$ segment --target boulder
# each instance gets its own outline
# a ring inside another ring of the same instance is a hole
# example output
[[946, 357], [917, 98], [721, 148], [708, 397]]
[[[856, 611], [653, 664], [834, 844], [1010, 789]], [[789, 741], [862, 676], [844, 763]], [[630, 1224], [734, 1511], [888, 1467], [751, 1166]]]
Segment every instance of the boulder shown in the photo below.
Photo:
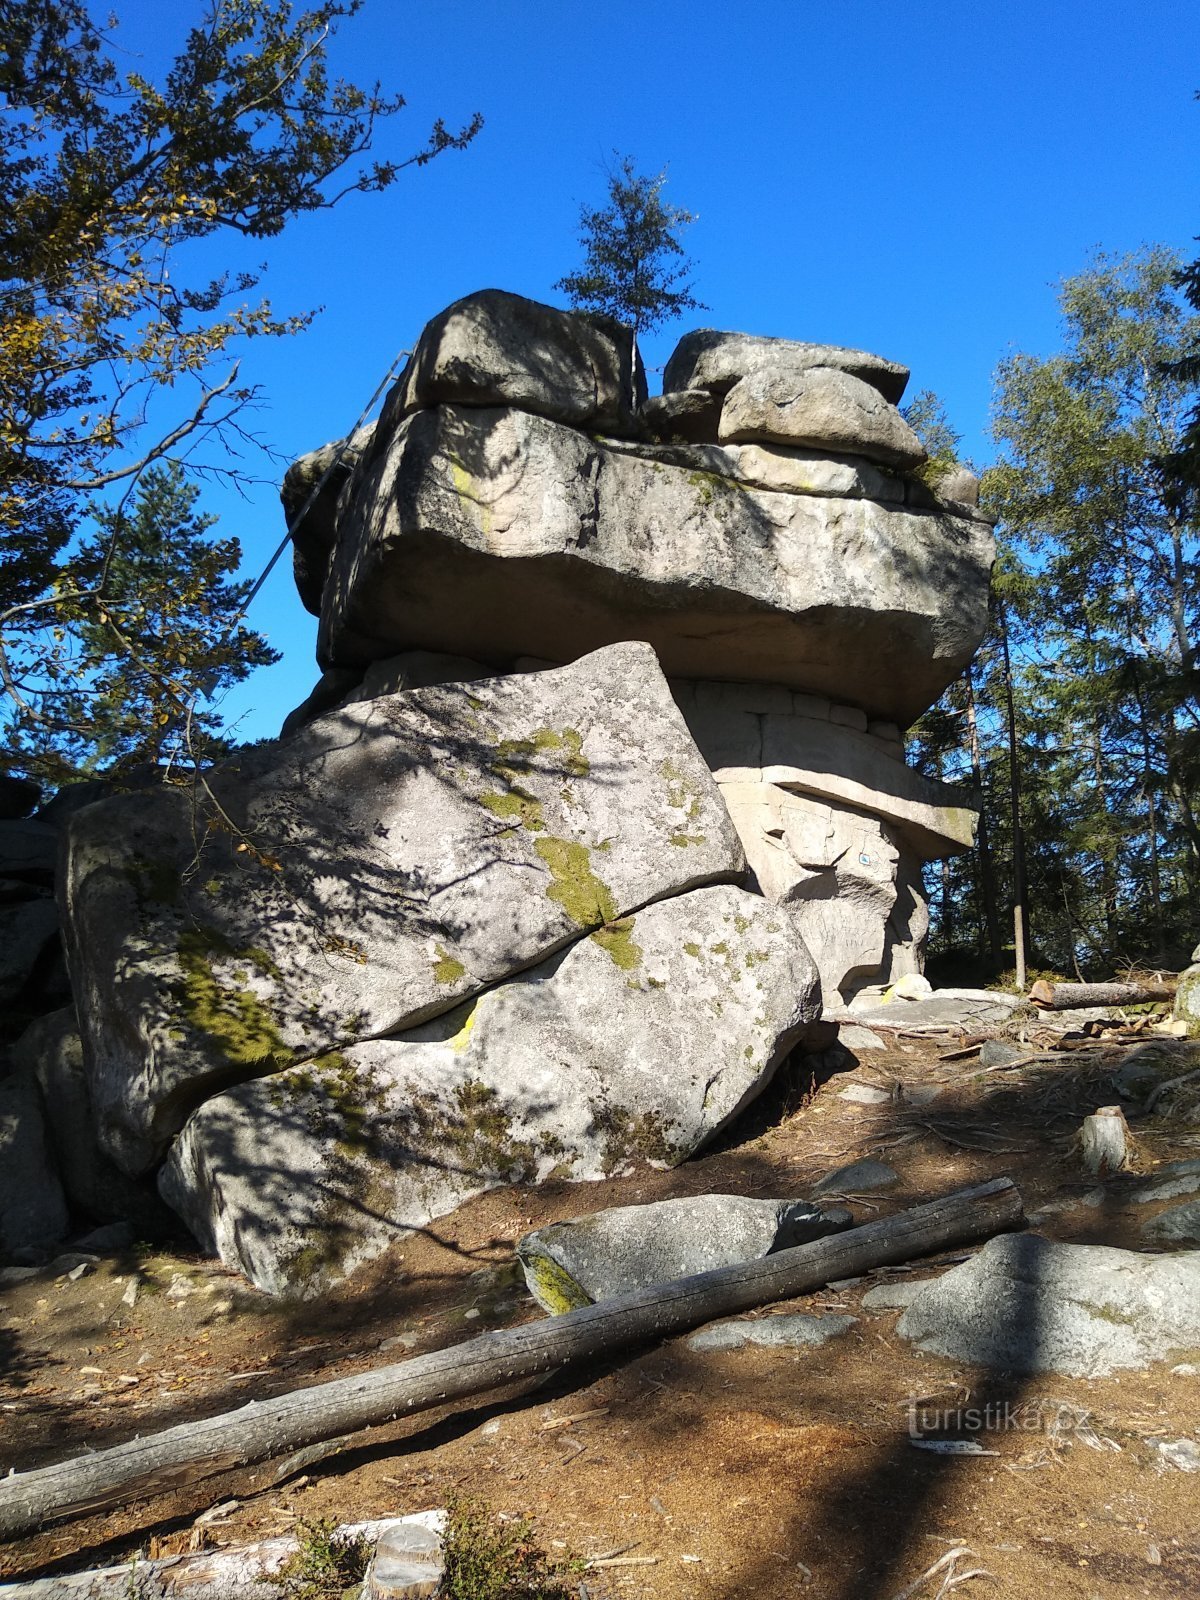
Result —
[[803, 1200], [761, 1199], [725, 1194], [702, 1195], [615, 1208], [527, 1233], [518, 1243], [517, 1252], [530, 1293], [544, 1310], [556, 1314], [660, 1283], [755, 1259], [839, 1231], [853, 1224], [849, 1213], [836, 1207], [826, 1211]]
[[699, 328], [683, 336], [665, 367], [663, 390], [703, 389], [722, 396], [747, 375], [776, 376], [788, 382], [814, 367], [839, 370], [872, 385], [888, 402], [897, 403], [903, 395], [909, 376], [908, 368], [867, 352], [843, 347]]
[[815, 970], [788, 921], [758, 895], [720, 885], [660, 901], [576, 942], [569, 950], [439, 1019], [231, 1090], [207, 1101], [190, 1119], [162, 1170], [160, 1190], [202, 1242], [268, 1292], [311, 1296], [404, 1236], [495, 1184], [608, 1177], [641, 1160], [673, 1165], [695, 1151], [757, 1094], [820, 1006]]
[[0, 822], [0, 876], [53, 885], [59, 846], [59, 835], [54, 826], [39, 819], [23, 819]]
[[12, 1062], [18, 1072], [38, 1085], [51, 1150], [68, 1200], [82, 1215], [101, 1222], [127, 1218], [138, 1223], [141, 1238], [161, 1228], [169, 1216], [154, 1189], [123, 1174], [100, 1148], [74, 1009], [68, 1006], [33, 1021], [12, 1049]]
[[1191, 1247], [1200, 1245], [1200, 1200], [1194, 1200], [1166, 1210], [1144, 1225], [1142, 1231], [1147, 1240], [1154, 1244], [1170, 1247]]
[[280, 491], [287, 525], [293, 540], [293, 575], [302, 604], [314, 615], [320, 615], [321, 598], [336, 540], [339, 501], [364, 451], [369, 447], [376, 426], [372, 422], [345, 439], [333, 441], [296, 459], [286, 471]]
[[639, 409], [638, 420], [651, 439], [665, 443], [715, 443], [718, 437], [721, 403], [719, 397], [704, 389], [686, 389], [648, 398]]
[[754, 443], [725, 445], [721, 453], [728, 463], [725, 471], [735, 480], [751, 486], [775, 491], [842, 498], [866, 498], [883, 502], [903, 502], [906, 493], [904, 481], [864, 459], [818, 454], [802, 448]]
[[897, 1324], [897, 1332], [925, 1352], [1008, 1372], [1054, 1372], [1077, 1377], [1099, 1377], [1124, 1368], [1140, 1368], [1200, 1343], [1200, 1253], [1154, 1256], [1106, 1247], [1051, 1242], [1036, 1235], [1007, 1235], [992, 1238], [977, 1255], [929, 1284], [911, 1303]]
[[680, 677], [764, 682], [837, 698], [874, 717], [908, 725], [968, 662], [986, 627], [988, 578], [995, 542], [985, 525], [939, 511], [918, 512], [870, 500], [770, 492], [621, 449], [524, 411], [445, 407], [411, 417], [390, 435], [381, 426], [373, 459], [341, 519], [337, 552], [324, 600], [319, 651], [323, 665], [362, 665], [404, 649], [421, 648], [505, 663], [524, 653], [564, 661], [617, 639], [639, 638], [653, 644], [665, 671]]
[[47, 1250], [67, 1236], [69, 1219], [63, 1192], [50, 1161], [37, 1086], [17, 1076], [0, 1079], [0, 1258], [18, 1251]]
[[468, 682], [494, 675], [493, 670], [484, 664], [467, 658], [426, 651], [407, 651], [372, 663], [366, 668], [328, 668], [307, 698], [285, 720], [279, 737], [286, 738], [317, 718], [344, 705], [363, 702], [391, 694], [448, 683]]
[[1200, 965], [1193, 964], [1180, 974], [1173, 1004], [1173, 1017], [1187, 1024], [1189, 1034], [1200, 1035]]
[[58, 911], [53, 899], [37, 898], [0, 907], [0, 1007], [7, 1008], [18, 1001], [33, 977], [57, 932], [59, 923]]
[[1135, 1186], [1127, 1198], [1138, 1204], [1150, 1204], [1183, 1197], [1200, 1191], [1200, 1157], [1165, 1164], [1157, 1168], [1151, 1178]]
[[863, 1193], [891, 1187], [900, 1181], [899, 1174], [889, 1164], [870, 1158], [866, 1158], [837, 1169], [821, 1178], [812, 1191], [815, 1196]]
[[894, 468], [912, 469], [927, 459], [924, 447], [903, 417], [869, 383], [837, 369], [814, 367], [789, 379], [776, 374], [753, 374], [737, 382], [724, 398], [718, 435], [722, 442], [774, 443], [853, 453]]
[[728, 1351], [754, 1346], [776, 1348], [809, 1348], [818, 1347], [843, 1334], [856, 1325], [857, 1319], [849, 1315], [837, 1314], [774, 1314], [759, 1318], [737, 1318], [705, 1326], [686, 1340], [687, 1348], [695, 1352]]
[[280, 730], [279, 739], [286, 739], [320, 717], [340, 706], [359, 686], [364, 675], [362, 668], [331, 667], [325, 670], [305, 699], [286, 716]]
[[635, 431], [633, 413], [645, 396], [645, 381], [631, 328], [611, 318], [554, 308], [505, 291], [488, 289], [461, 298], [427, 324], [384, 408], [380, 432], [389, 431], [403, 418], [418, 410], [450, 404], [481, 407], [512, 406], [582, 429], [628, 433]]
[[70, 825], [62, 891], [69, 957], [102, 1146], [132, 1176], [148, 1169], [194, 1106], [217, 1088], [417, 1024], [654, 899], [741, 876], [744, 857], [718, 790], [685, 728], [649, 646], [627, 643], [555, 671], [412, 691], [342, 708], [281, 744], [251, 748], [208, 776], [203, 792], [171, 787], [113, 798], [79, 812]]

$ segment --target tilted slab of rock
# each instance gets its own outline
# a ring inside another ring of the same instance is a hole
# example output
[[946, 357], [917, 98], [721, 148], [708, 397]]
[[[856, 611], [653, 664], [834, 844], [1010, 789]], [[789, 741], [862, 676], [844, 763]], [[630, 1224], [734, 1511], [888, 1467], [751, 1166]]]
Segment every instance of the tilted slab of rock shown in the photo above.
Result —
[[404, 1027], [438, 1013], [649, 900], [740, 875], [744, 857], [718, 790], [689, 736], [648, 645], [613, 647], [558, 671], [421, 690], [348, 706], [308, 726], [285, 744], [247, 752], [210, 776], [207, 791], [164, 789], [118, 797], [85, 809], [71, 821], [64, 891], [69, 955], [103, 1145], [132, 1174], [146, 1169], [197, 1101], [235, 1081]]
[[517, 1252], [530, 1293], [547, 1312], [557, 1314], [642, 1288], [750, 1260], [840, 1231], [852, 1225], [851, 1213], [837, 1207], [823, 1209], [805, 1200], [764, 1199], [725, 1194], [706, 1194], [646, 1204], [614, 1208], [536, 1230], [519, 1239]]
[[909, 377], [908, 368], [867, 352], [851, 348], [701, 328], [683, 336], [665, 367], [663, 390], [704, 389], [723, 396], [739, 381], [750, 375], [773, 375], [788, 380], [815, 367], [830, 368], [846, 372], [872, 385], [891, 404], [900, 401]]
[[752, 1346], [772, 1348], [792, 1348], [819, 1347], [850, 1330], [857, 1322], [857, 1318], [842, 1314], [798, 1314], [773, 1314], [758, 1318], [736, 1318], [708, 1325], [690, 1336], [686, 1342], [689, 1349], [697, 1353], [736, 1350]]
[[698, 1148], [758, 1093], [819, 1006], [815, 968], [788, 919], [758, 895], [720, 885], [659, 902], [577, 942], [564, 954], [430, 1023], [237, 1088], [206, 1102], [189, 1121], [161, 1172], [160, 1188], [199, 1239], [269, 1292], [312, 1295], [403, 1236], [493, 1185], [558, 1178], [597, 1179], [624, 1170], [636, 1158], [674, 1165]]
[[995, 545], [988, 527], [968, 519], [850, 499], [755, 490], [605, 444], [521, 411], [445, 408], [415, 415], [380, 446], [339, 526], [339, 544], [324, 602], [320, 649], [322, 664], [355, 665], [416, 647], [504, 662], [527, 653], [564, 661], [620, 638], [648, 639], [670, 675], [777, 683], [826, 694], [907, 726], [967, 663], [986, 627], [988, 578]]
[[477, 406], [512, 405], [577, 427], [624, 432], [633, 428], [632, 412], [645, 395], [645, 382], [630, 328], [612, 318], [550, 307], [506, 291], [491, 289], [470, 294], [447, 308], [427, 324], [384, 409], [380, 432], [388, 433], [401, 418], [418, 410], [450, 403]]
[[975, 1257], [929, 1284], [907, 1307], [896, 1330], [923, 1351], [1008, 1372], [1055, 1372], [1078, 1377], [1099, 1377], [1122, 1368], [1143, 1368], [1179, 1349], [1194, 1349], [1200, 1342], [1200, 1252], [1153, 1256], [1113, 1248], [1051, 1242], [1036, 1235], [1006, 1235], [991, 1239]]
[[919, 466], [926, 458], [925, 449], [908, 423], [869, 383], [837, 369], [814, 367], [789, 379], [777, 374], [753, 374], [737, 382], [724, 398], [718, 437], [723, 441], [792, 444], [860, 454], [870, 460], [903, 469]]

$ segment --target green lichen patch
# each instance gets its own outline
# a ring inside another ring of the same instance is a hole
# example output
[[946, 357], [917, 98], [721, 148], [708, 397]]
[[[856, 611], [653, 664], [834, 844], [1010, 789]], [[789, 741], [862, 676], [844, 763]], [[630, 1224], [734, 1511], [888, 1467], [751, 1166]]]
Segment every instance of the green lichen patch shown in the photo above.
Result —
[[132, 886], [139, 905], [144, 907], [151, 904], [170, 907], [178, 905], [182, 897], [182, 883], [179, 869], [174, 863], [154, 860], [139, 856], [133, 856], [124, 869], [126, 877]]
[[701, 947], [698, 943], [692, 942], [686, 942], [683, 946], [684, 952], [689, 956], [695, 959], [699, 958], [701, 954]]
[[553, 1315], [559, 1315], [593, 1304], [592, 1300], [570, 1274], [556, 1261], [546, 1253], [531, 1251], [521, 1257], [525, 1270], [536, 1286], [540, 1303]]
[[517, 785], [505, 791], [489, 791], [479, 796], [480, 803], [496, 817], [532, 832], [542, 832], [545, 827], [541, 802], [527, 790]]
[[597, 930], [590, 936], [594, 942], [604, 949], [616, 966], [622, 970], [631, 971], [640, 966], [643, 952], [641, 946], [633, 939], [634, 918], [630, 916], [611, 923]]
[[591, 1101], [594, 1128], [602, 1140], [601, 1164], [606, 1177], [628, 1164], [639, 1160], [659, 1165], [673, 1166], [684, 1157], [686, 1151], [672, 1142], [662, 1119], [654, 1112], [635, 1112], [607, 1101]]
[[457, 982], [465, 975], [466, 969], [462, 962], [448, 953], [439, 941], [434, 947], [436, 958], [433, 967], [434, 980], [439, 984], [449, 985]]
[[685, 848], [689, 846], [703, 846], [706, 842], [706, 836], [697, 834], [689, 834], [678, 832], [670, 836], [669, 843], [676, 848]]
[[265, 952], [254, 948], [238, 950], [218, 931], [200, 926], [186, 930], [178, 941], [177, 956], [183, 979], [176, 992], [179, 1008], [192, 1030], [210, 1040], [229, 1064], [255, 1071], [278, 1070], [290, 1065], [295, 1055], [284, 1043], [271, 1013], [259, 998], [250, 991], [222, 983], [213, 967], [215, 958], [233, 959], [257, 966], [263, 972], [278, 978], [278, 969]]
[[501, 741], [496, 748], [496, 760], [492, 765], [494, 770], [514, 769], [528, 771], [538, 756], [556, 758], [543, 764], [574, 777], [583, 778], [590, 774], [590, 763], [582, 751], [583, 737], [579, 731], [570, 727], [559, 730], [544, 727], [538, 729], [527, 739]]
[[[659, 770], [667, 785], [667, 800], [671, 808], [683, 811], [688, 822], [694, 822], [699, 819], [702, 809], [702, 796], [696, 785], [669, 757], [661, 763]], [[698, 836], [687, 841], [704, 843], [702, 836]], [[684, 830], [680, 829], [679, 836], [684, 838]]]
[[588, 847], [580, 842], [556, 837], [548, 837], [536, 841], [535, 850], [550, 872], [552, 881], [547, 893], [549, 898], [558, 903], [578, 927], [589, 928], [616, 922], [617, 908], [610, 890], [594, 872]]

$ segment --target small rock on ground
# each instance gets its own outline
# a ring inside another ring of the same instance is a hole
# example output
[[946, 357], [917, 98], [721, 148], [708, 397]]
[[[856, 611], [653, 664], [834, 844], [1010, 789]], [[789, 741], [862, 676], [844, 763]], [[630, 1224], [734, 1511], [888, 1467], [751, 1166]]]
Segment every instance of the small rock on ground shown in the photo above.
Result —
[[814, 1196], [843, 1193], [860, 1193], [888, 1187], [900, 1181], [898, 1172], [886, 1163], [868, 1158], [841, 1167], [821, 1178], [812, 1190]]
[[892, 1098], [890, 1092], [873, 1085], [861, 1083], [851, 1083], [839, 1092], [838, 1099], [864, 1105], [873, 1105], [889, 1103]]
[[1167, 1210], [1145, 1224], [1142, 1230], [1143, 1235], [1152, 1243], [1179, 1246], [1200, 1245], [1200, 1200], [1195, 1200]]
[[825, 1315], [794, 1314], [771, 1316], [759, 1319], [739, 1318], [713, 1324], [688, 1337], [687, 1346], [692, 1351], [732, 1350], [744, 1348], [748, 1345], [789, 1348], [818, 1347], [849, 1330], [858, 1320], [850, 1315], [829, 1314]]
[[863, 1296], [862, 1303], [863, 1309], [873, 1311], [899, 1309], [906, 1309], [920, 1293], [936, 1280], [929, 1278], [913, 1281], [900, 1281], [878, 1285], [870, 1290]]
[[1137, 1186], [1128, 1197], [1136, 1204], [1149, 1204], [1177, 1198], [1200, 1191], [1200, 1159], [1190, 1159], [1167, 1164], [1159, 1168], [1151, 1179]]

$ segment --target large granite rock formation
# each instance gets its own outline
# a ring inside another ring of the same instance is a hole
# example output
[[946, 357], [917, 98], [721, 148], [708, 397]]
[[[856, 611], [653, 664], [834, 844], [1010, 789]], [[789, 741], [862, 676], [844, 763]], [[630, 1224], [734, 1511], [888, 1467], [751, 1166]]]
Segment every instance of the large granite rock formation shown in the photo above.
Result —
[[650, 901], [741, 874], [744, 857], [727, 812], [646, 645], [610, 648], [560, 671], [394, 695], [346, 707], [312, 724], [284, 746], [248, 751], [208, 777], [202, 791], [166, 789], [117, 797], [81, 810], [70, 826], [64, 886], [68, 947], [102, 1141], [127, 1172], [146, 1170], [197, 1102], [237, 1078], [271, 1071], [419, 1023]]
[[[548, 364], [496, 330], [506, 304], [489, 291], [438, 318], [418, 350], [422, 372], [440, 371], [434, 351], [471, 344], [478, 323], [499, 376], [424, 381], [406, 373], [337, 505], [335, 549], [320, 606], [323, 680], [288, 728], [323, 706], [373, 693], [372, 676], [422, 656], [461, 682], [495, 668], [555, 664], [621, 637], [652, 642], [690, 727], [720, 784], [762, 893], [788, 906], [814, 951], [828, 999], [920, 969], [927, 920], [920, 864], [970, 846], [976, 816], [969, 794], [922, 778], [905, 765], [900, 729], [928, 706], [971, 656], [985, 627], [992, 534], [969, 472], [941, 468], [931, 483], [916, 471], [925, 454], [897, 409], [908, 369], [860, 350], [706, 330], [686, 334], [666, 367], [663, 395], [641, 402], [634, 439], [625, 412], [608, 432], [577, 424], [576, 385], [547, 383]], [[595, 332], [563, 313], [546, 314], [555, 338], [589, 348]], [[520, 301], [522, 327], [537, 315]]]
[[[617, 325], [490, 290], [457, 302], [426, 328], [379, 421], [296, 462], [283, 486], [301, 598], [320, 618], [321, 679], [275, 745], [251, 748], [187, 788], [157, 788], [67, 805], [60, 899], [81, 1037], [64, 1015], [29, 1035], [24, 1088], [63, 1101], [51, 1119], [53, 1142], [81, 1162], [69, 1193], [77, 1206], [120, 1211], [148, 1175], [201, 1239], [268, 1291], [312, 1295], [401, 1237], [498, 1182], [599, 1178], [636, 1161], [678, 1162], [705, 1143], [757, 1093], [828, 1001], [919, 968], [926, 916], [919, 867], [971, 841], [970, 801], [906, 768], [900, 732], [968, 662], [985, 626], [992, 537], [964, 472], [925, 482], [922, 449], [896, 409], [908, 372], [868, 353], [702, 330], [685, 337], [668, 367], [664, 394], [648, 400], [634, 339]], [[53, 950], [47, 891], [58, 829], [8, 820], [0, 851], [16, 861], [16, 907], [37, 903]]]

